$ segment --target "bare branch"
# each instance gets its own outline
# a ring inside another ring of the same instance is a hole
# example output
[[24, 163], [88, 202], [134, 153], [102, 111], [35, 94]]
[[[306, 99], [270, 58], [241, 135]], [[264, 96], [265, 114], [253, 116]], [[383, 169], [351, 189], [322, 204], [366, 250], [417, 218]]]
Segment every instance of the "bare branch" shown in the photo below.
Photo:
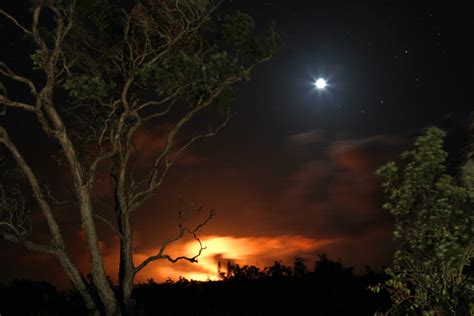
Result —
[[[214, 209], [213, 211], [212, 209], [206, 219], [192, 230], [184, 226], [185, 220], [184, 211], [181, 203], [179, 213], [179, 233], [174, 237], [167, 239], [162, 245], [159, 251], [156, 255], [151, 256], [147, 258], [134, 269], [134, 274], [136, 274], [150, 263], [157, 260], [165, 259], [173, 263], [183, 260], [191, 262], [197, 262], [197, 258], [203, 253], [201, 252], [207, 248], [205, 246], [204, 248], [200, 239], [197, 235], [200, 229], [208, 223], [215, 215]], [[172, 243], [179, 240], [183, 237], [186, 232], [193, 235], [195, 241], [197, 241], [200, 247], [200, 248], [197, 254], [191, 257], [187, 256], [179, 256], [174, 258], [164, 253], [167, 247]]]
[[112, 158], [116, 151], [112, 150], [107, 150], [104, 152], [99, 154], [93, 161], [89, 169], [89, 174], [88, 185], [91, 189], [94, 184], [97, 169], [100, 163], [108, 159]]
[[19, 75], [12, 71], [5, 63], [1, 62], [0, 63], [0, 74], [1, 74], [9, 78], [22, 83], [28, 86], [32, 95], [35, 96], [37, 95], [37, 90], [35, 86], [31, 80], [25, 77]]
[[64, 205], [70, 203], [70, 201], [62, 201], [57, 199], [53, 194], [50, 188], [45, 184], [43, 184], [44, 189], [45, 193], [45, 196], [49, 198], [53, 204], [58, 205]]
[[104, 223], [115, 233], [122, 239], [123, 239], [123, 235], [117, 230], [111, 222], [111, 221], [97, 214], [94, 214], [94, 217], [100, 220]]
[[31, 217], [30, 210], [26, 208], [24, 197], [17, 181], [23, 180], [21, 172], [17, 167], [8, 166], [2, 159], [0, 162], [1, 173], [0, 192], [0, 236], [14, 243], [20, 244], [29, 249], [43, 252], [52, 253], [60, 249], [38, 244], [28, 240], [31, 230]]
[[183, 126], [191, 120], [197, 113], [211, 105], [227, 86], [239, 80], [235, 77], [229, 77], [219, 87], [214, 90], [206, 100], [199, 100], [198, 105], [184, 115], [169, 132], [166, 143], [160, 153], [156, 158], [153, 165], [153, 169], [149, 178], [147, 188], [136, 194], [130, 203], [130, 209], [132, 210], [141, 205], [150, 194], [160, 185], [165, 173], [160, 173], [160, 167], [163, 161], [166, 161], [165, 172], [173, 162], [173, 159], [169, 160], [168, 158], [174, 145], [175, 139]]
[[144, 117], [142, 121], [146, 121], [160, 117], [169, 113], [172, 108], [176, 102], [176, 98], [169, 103], [169, 104], [163, 111], [157, 112], [154, 113]]
[[130, 110], [130, 106], [128, 100], [128, 92], [134, 80], [133, 76], [130, 76], [125, 83], [125, 84], [122, 90], [121, 100], [123, 105], [126, 110]]
[[[21, 236], [21, 234], [17, 228], [18, 227], [16, 227], [12, 224], [10, 222], [2, 221], [1, 223], [0, 221], [0, 226], [4, 226], [10, 229], [14, 232], [16, 236]], [[0, 234], [3, 234], [1, 231]]]
[[41, 244], [27, 240], [24, 240], [13, 234], [5, 232], [1, 232], [3, 233], [0, 233], [5, 239], [13, 243], [19, 244], [30, 250], [46, 253], [53, 254], [57, 254], [57, 250], [54, 248], [48, 245]]
[[20, 29], [25, 33], [29, 35], [34, 37], [33, 33], [25, 27], [16, 19], [6, 12], [4, 10], [0, 9], [0, 14], [4, 16], [12, 22]]
[[174, 34], [171, 36], [159, 31], [158, 32], [162, 38], [166, 38], [168, 39], [166, 44], [157, 48], [157, 49], [149, 51], [136, 58], [138, 59], [145, 60], [149, 56], [154, 56], [143, 65], [151, 65], [159, 61], [164, 56], [169, 53], [172, 48], [184, 37], [199, 31], [206, 22], [209, 21], [210, 17], [218, 8], [222, 2], [222, 1], [201, 12], [196, 12], [192, 9], [188, 10], [189, 14], [184, 13], [183, 11], [179, 10], [179, 4], [176, 3], [177, 10], [169, 9], [167, 13], [165, 9], [165, 14], [175, 11], [181, 13], [182, 19], [177, 19], [172, 16], [169, 17], [170, 20], [174, 20], [183, 23], [182, 30], [178, 34]]
[[108, 129], [109, 129], [112, 119], [116, 112], [120, 103], [120, 100], [115, 100], [114, 102], [109, 105], [110, 109], [110, 111], [107, 116], [105, 120], [103, 125], [102, 130], [98, 139], [98, 144], [101, 145], [104, 140], [106, 134]]
[[31, 33], [35, 41], [40, 48], [44, 51], [48, 51], [48, 48], [45, 42], [41, 36], [38, 27], [39, 23], [39, 19], [42, 9], [42, 5], [41, 1], [36, 1], [36, 3], [35, 7], [33, 11], [32, 32], [33, 33]]
[[[178, 88], [174, 93], [171, 94], [167, 97], [159, 101], [152, 100], [144, 103], [140, 105], [137, 107], [137, 111], [143, 110], [144, 109], [150, 106], [158, 106], [166, 103], [170, 101], [175, 102], [177, 97], [180, 92], [186, 88], [186, 86]], [[159, 115], [163, 115], [166, 114], [169, 110], [169, 108], [166, 108], [168, 109], [161, 114]]]
[[213, 130], [209, 130], [209, 132], [204, 134], [197, 135], [195, 136], [179, 149], [174, 156], [175, 158], [178, 156], [194, 143], [200, 139], [212, 137], [218, 134], [220, 130], [224, 128], [228, 123], [230, 119], [230, 108], [228, 108], [227, 111], [226, 117], [223, 123]]
[[19, 109], [33, 112], [36, 110], [34, 106], [21, 102], [13, 101], [6, 97], [2, 95], [0, 95], [0, 104], [5, 105], [5, 106]]
[[34, 195], [47, 222], [53, 238], [52, 242], [53, 246], [64, 250], [65, 244], [58, 225], [53, 215], [53, 213], [49, 205], [38, 181], [36, 176], [15, 145], [11, 142], [5, 129], [0, 126], [0, 142], [9, 150], [21, 171], [25, 176], [29, 183]]
[[[0, 233], [9, 231], [12, 232], [21, 239], [30, 234], [31, 230], [31, 223], [30, 210], [25, 207], [25, 200], [22, 193], [15, 183], [8, 183], [6, 190], [4, 183], [0, 183], [0, 226], [4, 226]], [[14, 178], [6, 172], [2, 172], [2, 182], [5, 181], [11, 182]], [[6, 168], [3, 165], [2, 168]]]

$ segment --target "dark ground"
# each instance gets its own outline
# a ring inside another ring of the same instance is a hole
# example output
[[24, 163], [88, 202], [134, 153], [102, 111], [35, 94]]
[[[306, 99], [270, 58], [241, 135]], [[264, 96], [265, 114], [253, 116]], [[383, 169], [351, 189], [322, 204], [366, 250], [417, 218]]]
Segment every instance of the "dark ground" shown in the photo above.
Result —
[[[138, 315], [312, 315], [374, 315], [375, 311], [386, 310], [391, 303], [387, 293], [375, 294], [368, 289], [369, 285], [373, 285], [383, 280], [384, 276], [368, 268], [364, 275], [355, 275], [352, 268], [345, 267], [338, 261], [333, 261], [322, 255], [314, 265], [314, 269], [308, 269], [302, 260], [295, 260], [293, 267], [288, 267], [277, 262], [272, 266], [262, 270], [251, 266], [232, 266], [230, 275], [222, 274], [222, 281], [197, 282], [184, 279], [174, 282], [156, 283], [152, 280], [137, 285], [134, 293], [136, 298]], [[27, 280], [16, 280], [0, 288], [0, 315], [84, 315], [86, 312], [78, 295], [72, 291], [67, 292], [59, 291], [50, 283]]]

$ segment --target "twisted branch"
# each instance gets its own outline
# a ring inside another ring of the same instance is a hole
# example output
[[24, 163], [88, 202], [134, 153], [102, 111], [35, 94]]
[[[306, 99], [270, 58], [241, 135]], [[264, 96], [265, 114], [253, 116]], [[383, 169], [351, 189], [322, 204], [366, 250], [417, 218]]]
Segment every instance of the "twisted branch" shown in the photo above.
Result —
[[[174, 237], [165, 240], [157, 254], [147, 258], [134, 269], [134, 274], [138, 273], [138, 272], [144, 268], [150, 263], [157, 260], [165, 259], [173, 263], [183, 260], [188, 261], [194, 263], [198, 262], [197, 258], [203, 253], [201, 252], [207, 248], [203, 246], [201, 241], [197, 234], [201, 228], [207, 224], [216, 214], [215, 214], [214, 210], [211, 210], [205, 220], [198, 225], [192, 230], [191, 230], [185, 226], [185, 220], [183, 208], [181, 202], [179, 213], [179, 233]], [[187, 256], [179, 256], [174, 258], [164, 253], [167, 247], [172, 243], [176, 241], [181, 239], [185, 233], [193, 235], [194, 240], [198, 242], [200, 248], [196, 255], [191, 257]], [[201, 209], [196, 210], [200, 211]]]

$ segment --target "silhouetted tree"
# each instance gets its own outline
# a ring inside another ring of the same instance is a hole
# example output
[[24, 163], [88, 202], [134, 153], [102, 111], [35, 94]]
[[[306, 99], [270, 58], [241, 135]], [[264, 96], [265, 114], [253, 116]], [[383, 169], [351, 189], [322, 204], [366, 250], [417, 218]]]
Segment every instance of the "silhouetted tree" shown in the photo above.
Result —
[[258, 267], [250, 265], [245, 265], [241, 267], [240, 265], [236, 264], [229, 264], [228, 267], [228, 272], [226, 277], [229, 278], [241, 280], [256, 280], [260, 279], [263, 275], [263, 274]]
[[307, 267], [304, 262], [303, 258], [300, 257], [300, 256], [296, 256], [293, 265], [293, 275], [297, 278], [304, 278], [306, 275], [307, 271]]
[[329, 277], [333, 275], [337, 275], [342, 274], [346, 271], [348, 270], [348, 268], [344, 268], [341, 262], [339, 261], [333, 261], [328, 258], [327, 254], [320, 254], [318, 255], [319, 259], [315, 262], [315, 267], [314, 269], [315, 273]]
[[281, 261], [275, 261], [273, 265], [269, 267], [264, 269], [265, 274], [268, 276], [275, 279], [280, 279], [285, 278], [291, 276], [292, 272], [291, 267], [286, 266], [281, 263]]

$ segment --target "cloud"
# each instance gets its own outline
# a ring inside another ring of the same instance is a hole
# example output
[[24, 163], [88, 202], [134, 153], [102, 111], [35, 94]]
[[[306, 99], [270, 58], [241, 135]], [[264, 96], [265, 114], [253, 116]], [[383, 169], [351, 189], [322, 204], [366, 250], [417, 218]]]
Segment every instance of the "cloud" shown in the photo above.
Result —
[[134, 135], [133, 139], [133, 143], [136, 149], [139, 158], [142, 162], [150, 159], [165, 146], [167, 137], [167, 130], [172, 127], [170, 125], [166, 128], [164, 127], [158, 130], [154, 130], [142, 128], [137, 130]]
[[[137, 130], [133, 138], [133, 142], [138, 159], [138, 165], [148, 165], [164, 148], [166, 144], [168, 135], [173, 126], [165, 124], [158, 129], [142, 128]], [[176, 163], [180, 165], [194, 165], [203, 162], [206, 158], [193, 153], [190, 148], [184, 152], [176, 159]], [[180, 139], [175, 140], [175, 145], [179, 149], [180, 143], [179, 145]]]
[[[292, 171], [286, 179], [286, 188], [279, 196], [279, 210], [273, 213], [280, 214], [274, 218], [279, 222], [280, 229], [322, 239], [338, 239], [323, 249], [329, 254], [333, 253], [342, 257], [346, 261], [353, 261], [354, 252], [344, 252], [340, 249], [350, 249], [349, 244], [356, 245], [364, 245], [372, 252], [376, 253], [380, 247], [377, 240], [388, 240], [387, 248], [391, 250], [391, 217], [381, 206], [382, 195], [379, 189], [379, 181], [375, 175], [375, 171], [385, 162], [398, 156], [403, 142], [396, 137], [388, 135], [377, 135], [372, 137], [360, 138], [351, 138], [339, 140], [328, 140], [319, 144], [319, 150], [312, 150], [305, 153], [305, 163], [296, 163], [297, 168]], [[379, 233], [376, 241], [366, 236], [374, 236], [375, 230]], [[388, 256], [384, 251], [383, 259], [387, 260]], [[384, 260], [374, 260], [378, 264]]]
[[330, 145], [328, 151], [331, 158], [340, 166], [351, 170], [355, 173], [368, 175], [375, 171], [380, 165], [386, 161], [388, 157], [394, 155], [394, 148], [397, 153], [402, 143], [398, 138], [392, 137], [385, 135], [377, 135], [371, 137], [355, 139], [349, 139], [336, 141]]
[[319, 142], [323, 140], [323, 134], [321, 131], [317, 130], [310, 130], [295, 134], [293, 134], [288, 136], [287, 139], [290, 143], [290, 144], [299, 145], [305, 145], [314, 143]]

